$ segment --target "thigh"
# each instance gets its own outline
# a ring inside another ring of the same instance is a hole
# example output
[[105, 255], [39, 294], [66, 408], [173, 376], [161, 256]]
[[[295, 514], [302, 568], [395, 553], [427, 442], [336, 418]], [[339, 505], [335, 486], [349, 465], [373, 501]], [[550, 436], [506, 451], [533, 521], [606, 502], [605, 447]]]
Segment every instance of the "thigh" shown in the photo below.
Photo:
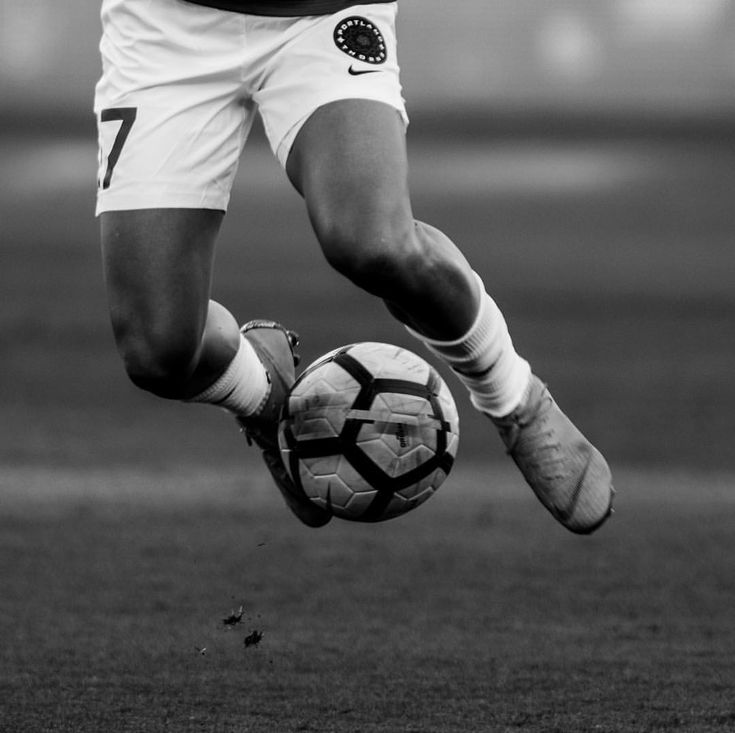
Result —
[[193, 209], [150, 209], [106, 212], [101, 216], [102, 254], [111, 318], [118, 342], [122, 345], [132, 339], [140, 341], [177, 341], [184, 350], [198, 348], [206, 320], [210, 293], [215, 241], [224, 214], [218, 211]]
[[474, 280], [469, 264], [458, 248], [439, 230], [414, 220], [408, 188], [408, 171], [404, 125], [396, 111], [386, 105], [366, 100], [342, 100], [318, 109], [306, 122], [295, 139], [287, 165], [290, 178], [304, 197], [317, 237], [328, 260], [357, 284], [387, 301], [391, 311], [403, 322], [431, 338], [451, 340], [465, 333], [477, 313]]
[[291, 182], [304, 197], [311, 217], [317, 229], [321, 220], [342, 216], [356, 220], [370, 218], [412, 217], [409, 199], [405, 128], [402, 118], [392, 106], [370, 100], [349, 99], [331, 103], [316, 110], [303, 125], [296, 137], [289, 156], [286, 169]]
[[401, 118], [394, 108], [380, 102], [357, 99], [346, 99], [323, 106], [316, 110], [302, 126], [291, 149], [286, 166], [289, 179], [308, 202], [325, 199], [337, 205], [358, 206], [371, 200], [384, 198], [389, 199], [408, 197], [408, 170], [405, 127]]

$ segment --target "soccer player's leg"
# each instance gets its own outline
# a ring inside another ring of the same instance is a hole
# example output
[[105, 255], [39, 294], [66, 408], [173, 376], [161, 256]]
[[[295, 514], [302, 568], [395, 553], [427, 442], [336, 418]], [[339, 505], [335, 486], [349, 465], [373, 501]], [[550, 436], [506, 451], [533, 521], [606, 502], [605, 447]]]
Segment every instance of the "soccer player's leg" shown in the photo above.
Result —
[[102, 250], [111, 319], [116, 342], [129, 377], [137, 386], [165, 398], [217, 405], [233, 413], [248, 436], [263, 450], [264, 459], [289, 507], [306, 525], [322, 526], [331, 516], [311, 503], [291, 482], [281, 464], [276, 437], [280, 408], [295, 377], [294, 335], [273, 321], [254, 321], [240, 329], [234, 317], [222, 306], [210, 299], [211, 272], [215, 240], [222, 218], [222, 212], [200, 209], [152, 209], [146, 210], [107, 211], [101, 214]]
[[[107, 211], [100, 215], [103, 264], [110, 313], [115, 339], [127, 373], [136, 385], [159, 396], [174, 399], [190, 399], [205, 389], [222, 373], [237, 351], [237, 325], [214, 307], [210, 316], [209, 298], [212, 263], [215, 240], [222, 218], [222, 211], [168, 208], [162, 209]], [[219, 320], [218, 328], [206, 328], [210, 320]]]
[[613, 494], [610, 471], [603, 457], [561, 412], [542, 383], [531, 372], [529, 364], [516, 353], [502, 314], [456, 246], [441, 231], [413, 219], [409, 198], [403, 121], [390, 106], [365, 100], [347, 99], [325, 105], [312, 114], [297, 134], [287, 162], [288, 176], [304, 197], [318, 239], [329, 262], [354, 283], [385, 301], [390, 311], [435, 353], [448, 363], [468, 389], [474, 405], [494, 421], [509, 452], [539, 499], [566, 528], [578, 533], [589, 533], [601, 525], [610, 514]]
[[305, 496], [297, 496], [278, 461], [280, 455], [274, 440], [278, 410], [286, 389], [294, 380], [293, 337], [276, 323], [251, 323], [241, 332], [231, 313], [210, 299], [210, 281], [215, 241], [256, 107], [246, 101], [243, 74], [263, 52], [258, 44], [244, 44], [242, 26], [230, 13], [181, 2], [174, 13], [167, 3], [150, 3], [145, 0], [104, 0], [101, 14], [103, 73], [95, 89], [99, 150], [97, 213], [102, 215], [103, 256], [115, 337], [128, 373], [135, 384], [162, 397], [215, 404], [232, 412], [265, 453], [266, 462], [289, 505], [308, 524], [323, 524], [326, 520]]

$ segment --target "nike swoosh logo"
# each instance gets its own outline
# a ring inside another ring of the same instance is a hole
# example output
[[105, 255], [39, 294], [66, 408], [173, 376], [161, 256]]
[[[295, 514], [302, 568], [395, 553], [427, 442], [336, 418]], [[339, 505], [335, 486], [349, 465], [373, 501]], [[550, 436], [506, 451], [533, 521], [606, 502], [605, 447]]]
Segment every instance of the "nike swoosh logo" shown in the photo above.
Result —
[[370, 69], [358, 70], [353, 68], [355, 67], [351, 66], [348, 68], [348, 72], [350, 75], [357, 76], [366, 74], [375, 73], [382, 71], [381, 69]]

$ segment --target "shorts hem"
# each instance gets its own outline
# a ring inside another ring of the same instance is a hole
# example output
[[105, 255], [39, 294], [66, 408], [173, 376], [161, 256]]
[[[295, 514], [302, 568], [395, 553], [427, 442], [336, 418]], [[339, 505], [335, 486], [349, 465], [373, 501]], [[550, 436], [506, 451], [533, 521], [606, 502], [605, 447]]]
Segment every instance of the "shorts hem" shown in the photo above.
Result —
[[331, 103], [353, 99], [378, 102], [394, 108], [400, 115], [407, 128], [409, 121], [404, 101], [401, 97], [392, 99], [386, 98], [386, 94], [374, 93], [376, 94], [364, 93], [357, 94], [353, 92], [348, 93], [332, 92], [316, 97], [310, 110], [290, 126], [277, 142], [271, 142], [271, 147], [276, 158], [284, 169], [292, 146], [298, 133], [308, 119], [320, 108]]
[[95, 217], [107, 211], [177, 208], [198, 209], [211, 209], [226, 212], [229, 204], [229, 196], [225, 198], [221, 196], [207, 196], [203, 197], [199, 194], [190, 194], [188, 195], [172, 195], [163, 197], [132, 195], [98, 196], [95, 209]]

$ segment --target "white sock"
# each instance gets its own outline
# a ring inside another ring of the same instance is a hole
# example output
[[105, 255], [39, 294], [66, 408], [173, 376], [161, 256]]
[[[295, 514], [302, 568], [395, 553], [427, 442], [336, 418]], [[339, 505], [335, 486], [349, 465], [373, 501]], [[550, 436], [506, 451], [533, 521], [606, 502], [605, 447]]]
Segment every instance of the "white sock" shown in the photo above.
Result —
[[214, 404], [240, 416], [247, 416], [256, 413], [268, 397], [270, 390], [270, 383], [265, 368], [248, 340], [241, 333], [238, 351], [221, 377], [205, 390], [187, 401], [192, 402]]
[[528, 388], [531, 374], [530, 364], [516, 353], [504, 318], [498, 306], [486, 292], [480, 277], [475, 273], [480, 293], [480, 307], [477, 317], [467, 333], [459, 339], [447, 342], [427, 338], [409, 328], [409, 332], [424, 342], [430, 351], [443, 359], [453, 370], [469, 391], [472, 404], [479, 410], [495, 417], [503, 417], [513, 411], [522, 401]]

